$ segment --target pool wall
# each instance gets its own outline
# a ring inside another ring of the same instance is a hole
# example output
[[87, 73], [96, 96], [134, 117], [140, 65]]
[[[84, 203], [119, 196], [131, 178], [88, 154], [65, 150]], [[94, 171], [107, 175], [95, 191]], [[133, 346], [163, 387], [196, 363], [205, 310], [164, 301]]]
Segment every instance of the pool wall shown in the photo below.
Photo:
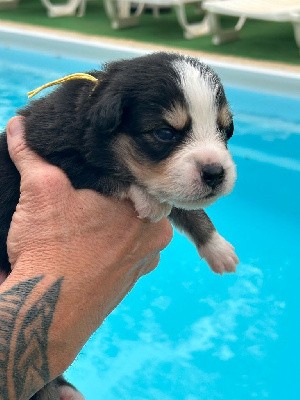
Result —
[[[93, 38], [86, 40], [80, 38], [67, 36], [63, 37], [61, 33], [49, 33], [38, 31], [38, 33], [31, 29], [27, 30], [4, 26], [0, 26], [0, 45], [7, 47], [12, 47], [45, 53], [60, 56], [84, 59], [88, 61], [96, 62], [100, 59], [105, 62], [123, 58], [132, 58], [150, 52], [149, 49], [134, 47], [113, 45], [102, 40]], [[218, 73], [225, 84], [232, 85], [236, 87], [248, 88], [254, 90], [275, 93], [279, 92], [283, 95], [294, 96], [299, 96], [300, 90], [300, 73], [275, 70], [268, 68], [260, 68], [252, 66], [239, 65], [227, 62], [216, 61], [212, 58], [202, 58], [202, 61], [212, 66]]]

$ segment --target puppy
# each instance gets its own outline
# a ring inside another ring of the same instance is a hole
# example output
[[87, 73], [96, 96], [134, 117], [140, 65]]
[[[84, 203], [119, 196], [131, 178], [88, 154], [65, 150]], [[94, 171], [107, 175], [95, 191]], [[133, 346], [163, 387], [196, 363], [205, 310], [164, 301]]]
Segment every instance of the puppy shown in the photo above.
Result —
[[[29, 147], [49, 162], [63, 169], [76, 189], [86, 188], [93, 189], [104, 195], [131, 199], [139, 217], [157, 221], [166, 216], [195, 243], [199, 253], [216, 273], [233, 272], [238, 261], [233, 248], [216, 230], [203, 208], [232, 191], [236, 178], [236, 169], [226, 145], [233, 133], [233, 120], [220, 79], [210, 68], [196, 59], [175, 54], [157, 53], [128, 60], [119, 61], [108, 64], [103, 71], [94, 71], [90, 74], [97, 79], [97, 83], [86, 80], [74, 80], [66, 82], [48, 95], [33, 102], [18, 113], [25, 117], [26, 141]], [[12, 215], [18, 202], [20, 177], [8, 154], [5, 133], [0, 140], [0, 269], [10, 272], [6, 249], [6, 239]], [[42, 399], [47, 392], [47, 387], [34, 398]], [[58, 390], [57, 395], [50, 398], [59, 398]]]

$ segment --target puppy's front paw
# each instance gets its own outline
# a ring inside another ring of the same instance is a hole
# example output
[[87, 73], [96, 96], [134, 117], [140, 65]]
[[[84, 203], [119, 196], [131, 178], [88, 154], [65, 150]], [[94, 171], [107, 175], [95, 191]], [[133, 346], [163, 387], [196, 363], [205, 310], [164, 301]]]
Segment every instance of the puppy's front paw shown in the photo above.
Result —
[[129, 189], [128, 196], [133, 202], [136, 210], [140, 219], [148, 219], [153, 222], [156, 222], [169, 215], [171, 211], [172, 206], [166, 203], [161, 203], [156, 199], [140, 188], [136, 186], [133, 186]]
[[217, 273], [222, 274], [225, 272], [236, 272], [236, 265], [240, 262], [234, 250], [234, 247], [215, 231], [212, 236], [206, 244], [198, 248], [199, 253], [201, 257], [205, 259], [213, 271]]

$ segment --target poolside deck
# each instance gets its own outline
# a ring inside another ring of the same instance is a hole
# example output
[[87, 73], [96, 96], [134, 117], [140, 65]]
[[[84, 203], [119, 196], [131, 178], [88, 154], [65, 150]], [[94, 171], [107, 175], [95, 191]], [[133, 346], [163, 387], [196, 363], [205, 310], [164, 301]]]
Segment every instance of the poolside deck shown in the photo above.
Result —
[[[241, 64], [252, 64], [274, 68], [300, 72], [300, 54], [294, 40], [293, 31], [291, 24], [256, 21], [248, 21], [242, 31], [240, 40], [220, 46], [213, 46], [210, 36], [206, 36], [189, 40], [184, 39], [182, 32], [173, 13], [162, 14], [160, 18], [155, 18], [151, 15], [142, 15], [140, 26], [116, 31], [110, 27], [110, 23], [104, 11], [102, 0], [89, 0], [86, 15], [81, 18], [76, 17], [48, 18], [44, 8], [39, 0], [21, 0], [17, 10], [4, 10], [0, 11], [1, 26], [9, 26], [17, 24], [24, 29], [30, 29], [63, 30], [62, 35], [75, 35], [86, 39], [90, 38], [106, 42], [122, 44], [154, 50], [165, 48], [199, 56], [207, 59], [211, 58]], [[190, 7], [189, 16], [194, 19], [200, 17], [194, 14], [194, 9]], [[232, 24], [232, 19], [225, 18], [224, 24]]]

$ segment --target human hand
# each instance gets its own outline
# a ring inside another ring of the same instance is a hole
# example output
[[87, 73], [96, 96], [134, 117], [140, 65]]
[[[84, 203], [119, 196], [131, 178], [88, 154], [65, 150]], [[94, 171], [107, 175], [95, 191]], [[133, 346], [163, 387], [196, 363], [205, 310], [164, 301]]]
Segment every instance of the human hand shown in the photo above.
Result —
[[8, 123], [7, 138], [10, 155], [21, 175], [21, 193], [19, 203], [12, 220], [7, 242], [8, 253], [13, 271], [0, 288], [7, 288], [33, 277], [42, 277], [32, 293], [30, 300], [38, 299], [55, 282], [60, 282], [60, 290], [54, 303], [55, 307], [47, 335], [49, 364], [51, 379], [63, 372], [73, 360], [82, 346], [93, 332], [130, 290], [139, 278], [153, 269], [158, 263], [159, 253], [170, 241], [173, 232], [169, 223], [166, 219], [156, 223], [145, 222], [138, 219], [131, 203], [101, 196], [91, 190], [75, 190], [66, 176], [59, 168], [48, 164], [27, 148], [23, 138], [22, 117], [15, 117]]

